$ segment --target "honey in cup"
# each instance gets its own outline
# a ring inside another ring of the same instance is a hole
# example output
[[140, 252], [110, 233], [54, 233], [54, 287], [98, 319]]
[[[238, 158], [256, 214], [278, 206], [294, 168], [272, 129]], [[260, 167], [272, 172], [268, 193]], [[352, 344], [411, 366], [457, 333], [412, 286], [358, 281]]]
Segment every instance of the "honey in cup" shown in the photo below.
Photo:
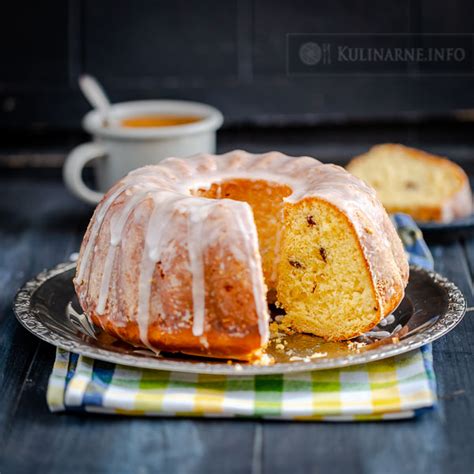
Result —
[[184, 125], [194, 123], [203, 119], [200, 116], [188, 115], [161, 114], [139, 115], [121, 119], [121, 126], [131, 128], [141, 128], [164, 127]]

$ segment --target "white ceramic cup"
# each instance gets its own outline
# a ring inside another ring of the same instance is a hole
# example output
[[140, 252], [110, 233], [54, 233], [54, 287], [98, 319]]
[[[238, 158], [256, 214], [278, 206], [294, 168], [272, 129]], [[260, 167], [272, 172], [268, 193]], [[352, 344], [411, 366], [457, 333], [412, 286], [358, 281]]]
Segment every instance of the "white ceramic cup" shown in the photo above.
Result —
[[[64, 182], [71, 192], [81, 199], [95, 205], [102, 199], [104, 192], [131, 170], [150, 164], [156, 164], [167, 157], [186, 157], [200, 152], [215, 153], [216, 131], [223, 122], [222, 114], [216, 109], [208, 105], [194, 102], [163, 100], [150, 100], [119, 103], [111, 106], [110, 126], [104, 126], [102, 114], [95, 110], [88, 113], [83, 120], [83, 128], [94, 136], [94, 141], [80, 145], [67, 156], [63, 169]], [[160, 127], [124, 127], [119, 125], [120, 121], [128, 117], [160, 114], [194, 116], [203, 117], [199, 121], [181, 125]], [[90, 162], [93, 162], [98, 191], [89, 188], [82, 179], [83, 167]]]

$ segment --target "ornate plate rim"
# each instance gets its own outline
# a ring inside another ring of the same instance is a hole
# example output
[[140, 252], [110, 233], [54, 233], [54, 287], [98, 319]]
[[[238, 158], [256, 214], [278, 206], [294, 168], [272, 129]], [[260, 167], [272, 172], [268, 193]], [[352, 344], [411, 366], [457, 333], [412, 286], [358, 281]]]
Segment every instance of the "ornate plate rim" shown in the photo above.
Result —
[[434, 341], [452, 330], [464, 317], [466, 310], [466, 300], [457, 286], [446, 278], [435, 272], [412, 264], [409, 269], [424, 273], [447, 292], [448, 300], [447, 311], [431, 326], [415, 333], [395, 345], [383, 345], [369, 352], [363, 352], [341, 357], [268, 365], [254, 365], [218, 363], [175, 361], [151, 357], [115, 353], [109, 350], [92, 347], [88, 344], [70, 340], [47, 327], [37, 316], [36, 312], [31, 306], [31, 299], [35, 292], [48, 280], [75, 267], [75, 262], [60, 263], [51, 269], [43, 271], [24, 285], [16, 294], [13, 307], [16, 317], [22, 326], [42, 340], [63, 349], [96, 359], [128, 366], [168, 371], [208, 374], [243, 376], [286, 373], [330, 369], [362, 364], [391, 357], [411, 351]]

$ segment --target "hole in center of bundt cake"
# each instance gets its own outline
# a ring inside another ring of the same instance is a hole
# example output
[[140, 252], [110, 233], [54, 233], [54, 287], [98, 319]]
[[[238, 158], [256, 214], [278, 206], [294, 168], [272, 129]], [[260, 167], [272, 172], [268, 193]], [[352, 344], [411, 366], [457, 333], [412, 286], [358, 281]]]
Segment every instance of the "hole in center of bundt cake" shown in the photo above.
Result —
[[278, 264], [283, 221], [283, 199], [292, 193], [292, 189], [287, 185], [260, 179], [254, 180], [240, 178], [238, 179], [231, 179], [218, 183], [214, 183], [207, 189], [201, 188], [191, 191], [193, 195], [214, 199], [229, 199], [247, 202], [252, 208], [259, 239], [259, 245], [265, 281], [269, 290], [276, 288]]

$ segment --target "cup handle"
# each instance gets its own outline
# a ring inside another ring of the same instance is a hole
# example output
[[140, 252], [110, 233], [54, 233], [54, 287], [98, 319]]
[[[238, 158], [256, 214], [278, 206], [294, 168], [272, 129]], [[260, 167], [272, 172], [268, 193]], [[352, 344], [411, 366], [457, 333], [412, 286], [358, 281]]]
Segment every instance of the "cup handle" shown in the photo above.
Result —
[[77, 197], [91, 204], [97, 204], [105, 194], [90, 189], [84, 182], [82, 178], [82, 172], [84, 167], [88, 162], [98, 158], [105, 157], [105, 149], [98, 143], [91, 142], [80, 145], [73, 150], [66, 158], [63, 168], [63, 178], [67, 188]]

